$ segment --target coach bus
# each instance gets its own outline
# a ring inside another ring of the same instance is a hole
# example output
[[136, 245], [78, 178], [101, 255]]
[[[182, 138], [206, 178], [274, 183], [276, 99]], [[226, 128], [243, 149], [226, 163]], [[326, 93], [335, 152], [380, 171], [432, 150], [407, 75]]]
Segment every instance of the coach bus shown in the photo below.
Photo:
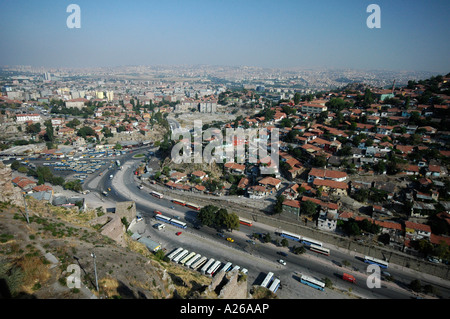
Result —
[[185, 250], [176, 256], [172, 261], [176, 263], [177, 263], [183, 258], [190, 253], [189, 252], [189, 251], [185, 249]]
[[187, 255], [187, 256], [180, 260], [180, 264], [183, 265], [189, 260], [197, 254], [194, 252], [192, 252]]
[[175, 199], [173, 199], [172, 202], [179, 205], [184, 206], [186, 205], [186, 202], [181, 200]]
[[178, 255], [178, 254], [184, 250], [181, 246], [180, 248], [175, 249], [173, 252], [168, 255], [169, 260], [173, 260], [174, 257]]
[[269, 288], [269, 290], [273, 292], [273, 293], [277, 293], [276, 292], [280, 286], [280, 280], [277, 278], [275, 278]]
[[197, 270], [200, 267], [205, 263], [206, 263], [207, 259], [207, 257], [203, 256], [205, 257], [202, 257], [197, 261], [192, 264], [191, 267], [193, 270]]
[[240, 224], [251, 227], [253, 224], [253, 222], [249, 220], [239, 217], [239, 220]]
[[329, 256], [330, 254], [330, 250], [326, 248], [312, 244], [309, 247], [310, 250], [321, 254]]
[[325, 285], [326, 284], [309, 276], [303, 275], [301, 275], [300, 281], [304, 284], [319, 290], [324, 291]]
[[155, 217], [155, 219], [168, 223], [170, 223], [171, 220], [172, 219], [164, 215], [160, 214], [156, 214]]
[[163, 197], [163, 195], [162, 194], [155, 191], [151, 191], [153, 192], [150, 192], [150, 196], [151, 195], [157, 198], [162, 199]]
[[200, 211], [201, 207], [195, 204], [191, 203], [186, 203], [186, 205], [185, 206], [196, 211]]
[[260, 286], [263, 287], [267, 288], [272, 279], [274, 275], [274, 273], [270, 272], [269, 272], [264, 279]]
[[300, 236], [296, 234], [291, 233], [284, 231], [281, 232], [281, 237], [288, 238], [286, 239], [291, 239], [299, 242], [301, 240], [301, 236]]
[[321, 242], [305, 237], [302, 236], [300, 242], [304, 244], [309, 246], [311, 245], [315, 245], [321, 247], [324, 245]]
[[228, 272], [232, 267], [232, 263], [230, 262], [228, 262], [222, 267], [221, 271]]
[[207, 271], [206, 274], [212, 276], [214, 275], [217, 270], [220, 266], [221, 265], [221, 261], [217, 261], [219, 260], [215, 261]]
[[173, 219], [170, 219], [169, 223], [175, 226], [180, 228], [185, 229], [187, 228], [187, 224], [183, 222]]
[[201, 271], [202, 274], [205, 274], [206, 272], [215, 261], [215, 260], [216, 259], [212, 258], [208, 260], [206, 264], [202, 267], [200, 271]]
[[388, 268], [388, 262], [382, 260], [367, 256], [364, 257], [364, 262], [366, 263], [378, 265], [380, 267], [385, 269]]
[[202, 257], [200, 254], [196, 254], [195, 256], [188, 260], [185, 264], [186, 267], [191, 267], [192, 264], [197, 261]]

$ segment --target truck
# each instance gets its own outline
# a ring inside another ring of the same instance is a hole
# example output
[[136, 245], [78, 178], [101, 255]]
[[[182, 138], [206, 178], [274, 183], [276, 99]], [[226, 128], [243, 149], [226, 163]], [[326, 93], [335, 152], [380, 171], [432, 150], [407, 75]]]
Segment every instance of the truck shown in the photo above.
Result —
[[356, 281], [355, 277], [349, 274], [345, 273], [343, 273], [342, 278], [344, 280], [352, 283], [356, 283]]

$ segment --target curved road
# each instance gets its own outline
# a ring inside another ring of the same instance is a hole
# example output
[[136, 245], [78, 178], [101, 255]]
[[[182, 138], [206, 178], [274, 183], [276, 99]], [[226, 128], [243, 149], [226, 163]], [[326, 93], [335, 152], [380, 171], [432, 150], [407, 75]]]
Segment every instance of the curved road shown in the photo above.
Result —
[[[192, 227], [197, 225], [196, 217], [197, 213], [185, 207], [173, 204], [168, 198], [158, 199], [150, 195], [148, 189], [139, 189], [133, 174], [141, 159], [133, 159], [132, 156], [143, 150], [137, 150], [122, 156], [123, 170], [115, 168], [105, 171], [95, 187], [90, 187], [93, 177], [85, 183], [87, 189], [101, 192], [110, 188], [109, 197], [115, 201], [135, 201], [138, 212], [145, 218], [147, 225], [152, 219], [154, 210], [158, 210], [170, 217], [177, 217], [188, 224], [188, 229], [183, 231], [186, 236], [173, 236], [173, 232], [159, 232], [149, 228], [151, 235], [165, 242], [169, 250], [181, 246], [186, 247], [208, 256], [222, 260], [227, 259], [231, 261], [241, 255], [238, 264], [243, 267], [249, 269], [249, 279], [253, 278], [252, 284], [259, 284], [267, 272], [272, 271], [286, 284], [282, 291], [291, 292], [287, 298], [293, 298], [291, 293], [304, 287], [298, 281], [300, 273], [312, 275], [319, 279], [328, 278], [332, 280], [333, 286], [343, 290], [351, 289], [354, 295], [365, 298], [402, 299], [415, 297], [414, 293], [406, 287], [413, 279], [420, 279], [422, 285], [430, 284], [437, 288], [440, 296], [446, 298], [450, 296], [450, 282], [438, 279], [407, 269], [397, 269], [391, 266], [388, 271], [393, 276], [394, 281], [381, 280], [381, 288], [369, 288], [366, 283], [367, 278], [370, 273], [366, 273], [367, 265], [358, 257], [345, 250], [325, 245], [331, 249], [331, 256], [324, 256], [308, 251], [302, 255], [294, 255], [286, 248], [255, 241], [255, 244], [248, 242], [252, 233], [270, 233], [272, 238], [282, 239], [275, 234], [276, 228], [255, 222], [253, 227], [241, 226], [241, 230], [225, 235], [236, 240], [232, 244], [217, 236], [215, 230], [205, 226], [199, 230]], [[344, 282], [341, 278], [343, 272], [353, 274], [357, 280], [356, 284]], [[211, 242], [214, 248], [223, 247], [224, 249], [216, 253], [217, 249], [212, 249], [207, 244], [201, 252], [199, 245], [203, 241]], [[287, 266], [282, 266], [275, 261], [281, 258], [287, 260]], [[300, 243], [289, 241], [289, 248]], [[288, 257], [282, 257], [278, 253], [282, 251], [286, 253]], [[349, 262], [349, 266], [342, 266], [343, 261]], [[108, 178], [110, 174], [114, 175], [113, 179]], [[305, 297], [303, 294], [297, 297]]]

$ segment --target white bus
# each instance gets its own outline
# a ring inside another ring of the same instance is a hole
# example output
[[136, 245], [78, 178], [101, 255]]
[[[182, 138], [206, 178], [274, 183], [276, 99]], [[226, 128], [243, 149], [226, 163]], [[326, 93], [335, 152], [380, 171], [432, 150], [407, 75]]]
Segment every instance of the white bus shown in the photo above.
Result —
[[311, 277], [306, 275], [302, 275], [300, 280], [301, 282], [302, 283], [319, 290], [323, 291], [325, 287], [325, 283], [322, 282]]
[[223, 271], [227, 272], [232, 268], [232, 264], [231, 262], [227, 262], [222, 268], [221, 271]]
[[186, 267], [189, 267], [195, 262], [201, 258], [201, 255], [200, 254], [196, 254], [195, 256], [188, 260], [185, 264]]
[[330, 254], [330, 250], [326, 248], [318, 246], [317, 245], [311, 244], [309, 247], [310, 250], [315, 252], [329, 256]]
[[232, 268], [231, 272], [232, 271], [241, 269], [240, 268], [240, 266], [236, 265]]
[[207, 263], [202, 267], [200, 271], [201, 271], [202, 274], [205, 274], [206, 272], [215, 261], [215, 260], [216, 259], [213, 258], [209, 259]]
[[171, 218], [160, 214], [156, 214], [155, 217], [155, 219], [162, 221], [166, 223], [170, 224], [171, 220]]
[[177, 263], [189, 253], [189, 251], [187, 250], [185, 250], [182, 252], [173, 259], [173, 262]]
[[187, 224], [183, 222], [179, 221], [175, 219], [171, 219], [169, 223], [175, 226], [180, 228], [185, 229], [187, 228]]
[[364, 257], [364, 262], [366, 263], [378, 265], [379, 267], [387, 269], [388, 267], [388, 262], [382, 260], [367, 256]]
[[162, 194], [155, 191], [151, 191], [153, 192], [150, 192], [150, 196], [151, 195], [155, 197], [160, 199], [164, 197], [163, 196]]
[[206, 274], [212, 276], [213, 276], [219, 267], [220, 267], [221, 263], [220, 261], [215, 261], [207, 271]]
[[260, 286], [263, 287], [267, 288], [272, 279], [274, 275], [274, 273], [270, 272], [266, 275], [266, 276], [264, 280], [263, 281]]
[[280, 286], [280, 280], [277, 278], [275, 278], [271, 285], [270, 284], [269, 290], [273, 292], [273, 293], [277, 293], [276, 292]]
[[321, 242], [305, 237], [302, 236], [300, 242], [309, 246], [311, 245], [315, 245], [321, 247], [324, 245]]
[[197, 270], [200, 267], [207, 261], [207, 257], [203, 256], [205, 257], [202, 257], [197, 261], [192, 264], [191, 267], [193, 270]]
[[168, 255], [169, 260], [174, 260], [172, 259], [184, 250], [181, 246], [180, 248], [175, 249], [173, 252]]
[[180, 264], [183, 265], [197, 253], [194, 252], [192, 252], [190, 253], [180, 261]]
[[296, 234], [291, 233], [284, 231], [282, 231], [280, 236], [285, 238], [290, 239], [297, 241], [299, 241], [300, 243], [301, 238], [302, 237]]

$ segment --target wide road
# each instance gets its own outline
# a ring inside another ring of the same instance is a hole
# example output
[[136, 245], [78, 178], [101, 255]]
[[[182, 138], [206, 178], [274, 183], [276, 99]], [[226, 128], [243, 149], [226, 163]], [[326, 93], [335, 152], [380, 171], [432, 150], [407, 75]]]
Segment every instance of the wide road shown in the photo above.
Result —
[[[254, 223], [253, 228], [241, 225], [240, 230], [225, 234], [225, 238], [230, 237], [234, 238], [234, 243], [227, 242], [224, 238], [218, 236], [216, 230], [208, 227], [197, 229], [193, 227], [197, 225], [196, 212], [182, 206], [174, 204], [167, 198], [159, 199], [149, 195], [149, 189], [139, 189], [133, 173], [140, 163], [140, 159], [131, 158], [137, 151], [122, 156], [123, 170], [115, 168], [106, 171], [92, 190], [102, 191], [111, 188], [108, 195], [110, 200], [119, 201], [135, 200], [138, 212], [144, 217], [147, 228], [145, 232], [162, 243], [169, 251], [180, 246], [213, 258], [234, 261], [242, 267], [249, 269], [249, 279], [251, 284], [260, 284], [265, 274], [270, 271], [274, 272], [282, 281], [283, 289], [277, 293], [286, 298], [308, 298], [308, 294], [298, 293], [306, 288], [298, 282], [300, 273], [311, 275], [319, 279], [330, 278], [336, 288], [347, 291], [351, 288], [352, 294], [364, 298], [403, 299], [414, 297], [414, 293], [406, 287], [413, 279], [420, 279], [422, 285], [429, 284], [437, 288], [439, 295], [448, 299], [450, 295], [449, 282], [441, 280], [433, 281], [424, 275], [409, 269], [399, 270], [391, 267], [387, 270], [393, 277], [394, 281], [387, 281], [382, 275], [381, 288], [369, 288], [366, 281], [370, 273], [366, 273], [367, 265], [362, 261], [361, 256], [354, 256], [345, 250], [329, 246], [325, 242], [323, 246], [331, 248], [330, 256], [319, 255], [308, 250], [303, 255], [295, 255], [287, 248], [265, 243], [258, 240], [251, 241], [251, 234], [256, 233], [270, 233], [272, 239], [283, 239], [275, 234], [278, 229], [258, 223]], [[153, 217], [155, 209], [170, 217], [177, 217], [188, 224], [188, 229], [183, 231], [183, 236], [178, 236], [173, 235], [179, 230], [170, 225], [163, 231], [156, 230], [150, 227], [157, 222]], [[344, 272], [354, 275], [357, 280], [356, 284], [344, 282], [341, 277]], [[275, 261], [281, 258], [287, 262], [287, 266], [282, 266]], [[289, 247], [301, 245], [297, 242], [289, 240]], [[278, 252], [284, 252], [288, 256], [281, 256]], [[319, 294], [310, 298], [324, 296]], [[89, 190], [89, 183], [85, 184]], [[115, 176], [111, 180], [110, 175]]]

